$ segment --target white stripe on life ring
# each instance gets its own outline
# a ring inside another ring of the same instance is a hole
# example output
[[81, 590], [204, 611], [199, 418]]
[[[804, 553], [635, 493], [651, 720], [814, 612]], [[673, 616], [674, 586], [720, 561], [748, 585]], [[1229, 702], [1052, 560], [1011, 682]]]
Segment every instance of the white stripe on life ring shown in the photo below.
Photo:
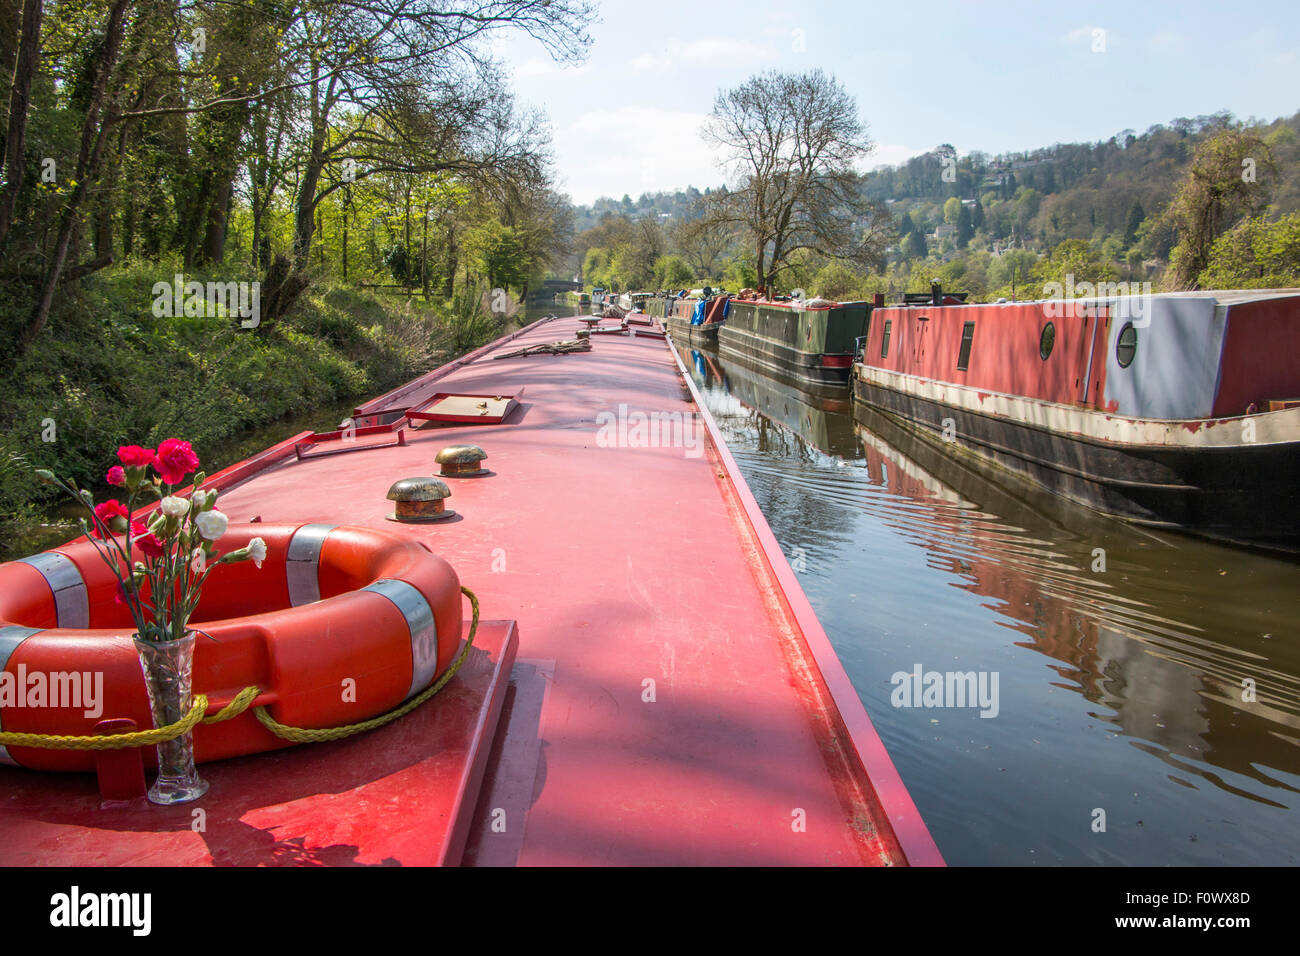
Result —
[[17, 559], [17, 563], [24, 563], [36, 569], [43, 576], [55, 599], [57, 622], [56, 626], [62, 628], [89, 628], [89, 607], [86, 585], [79, 570], [71, 560], [58, 552], [44, 552], [33, 556]]
[[[13, 652], [28, 638], [35, 634], [40, 633], [41, 629], [12, 625], [0, 627], [0, 671], [4, 671]], [[4, 746], [0, 744], [0, 763], [12, 766], [22, 766], [13, 759]], [[3, 710], [0, 708], [0, 730], [3, 730]], [[23, 688], [19, 688], [19, 693], [23, 692]]]
[[430, 604], [421, 592], [411, 584], [397, 579], [381, 579], [361, 589], [380, 594], [392, 602], [404, 616], [409, 630], [413, 669], [412, 682], [405, 701], [415, 696], [431, 683], [436, 673], [438, 660], [438, 636], [435, 618]]
[[317, 602], [321, 599], [319, 586], [318, 571], [322, 547], [326, 538], [337, 525], [317, 523], [305, 525], [295, 531], [289, 543], [286, 561], [286, 574], [290, 604], [294, 607]]

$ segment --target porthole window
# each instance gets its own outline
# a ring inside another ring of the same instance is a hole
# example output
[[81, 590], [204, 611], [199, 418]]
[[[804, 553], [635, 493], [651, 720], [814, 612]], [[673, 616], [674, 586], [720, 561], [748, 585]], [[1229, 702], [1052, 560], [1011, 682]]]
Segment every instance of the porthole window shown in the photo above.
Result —
[[1040, 356], [1044, 361], [1049, 357], [1054, 346], [1055, 334], [1055, 330], [1054, 323], [1049, 321], [1043, 327], [1040, 337]]
[[1116, 358], [1121, 368], [1128, 368], [1134, 359], [1137, 345], [1137, 331], [1131, 322], [1125, 324], [1118, 335], [1116, 350]]

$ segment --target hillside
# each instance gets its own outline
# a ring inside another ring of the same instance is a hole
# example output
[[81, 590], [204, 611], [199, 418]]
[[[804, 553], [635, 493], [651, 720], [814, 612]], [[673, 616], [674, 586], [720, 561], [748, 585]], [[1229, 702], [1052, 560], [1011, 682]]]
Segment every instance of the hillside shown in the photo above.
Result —
[[[1161, 281], [1178, 237], [1164, 214], [1186, 174], [1196, 145], [1235, 122], [1230, 114], [1218, 113], [1156, 125], [1139, 134], [1125, 129], [1104, 142], [1053, 145], [1026, 152], [992, 156], [976, 151], [960, 155], [948, 144], [901, 164], [874, 170], [862, 176], [862, 193], [889, 209], [897, 235], [883, 273], [856, 276], [838, 264], [813, 261], [794, 271], [789, 284], [815, 284], [820, 273], [828, 295], [927, 287], [931, 277], [978, 297], [1015, 292], [1015, 283], [1070, 239], [1070, 256], [1077, 261], [1083, 243], [1086, 257], [1106, 270], [1110, 278]], [[650, 251], [691, 259], [673, 240], [697, 213], [702, 191], [693, 186], [684, 190], [602, 200], [576, 209], [575, 268], [596, 239], [603, 241], [613, 221], [655, 222], [665, 233], [664, 248]], [[1273, 169], [1258, 169], [1259, 185], [1268, 192], [1268, 219], [1300, 211], [1300, 112], [1269, 122], [1250, 120], [1239, 125], [1265, 142], [1271, 151]], [[743, 279], [743, 251], [738, 248], [716, 275], [693, 278]]]

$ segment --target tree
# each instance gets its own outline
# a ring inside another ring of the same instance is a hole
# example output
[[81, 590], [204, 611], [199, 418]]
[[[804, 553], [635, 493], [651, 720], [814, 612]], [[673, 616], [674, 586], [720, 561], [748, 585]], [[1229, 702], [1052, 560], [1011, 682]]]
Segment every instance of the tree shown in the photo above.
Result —
[[532, 264], [529, 255], [513, 228], [503, 225], [495, 219], [490, 219], [476, 227], [467, 237], [466, 248], [475, 258], [480, 269], [490, 288], [523, 290], [527, 283]]
[[540, 130], [534, 118], [518, 122], [500, 74], [474, 47], [492, 31], [514, 26], [544, 41], [558, 58], [579, 58], [587, 38], [582, 26], [592, 13], [585, 0], [473, 0], [462, 9], [448, 0], [338, 0], [326, 5], [306, 4], [291, 22], [289, 33], [295, 52], [298, 82], [309, 105], [295, 205], [294, 253], [299, 269], [307, 264], [314, 232], [315, 212], [322, 200], [346, 183], [382, 172], [443, 173], [504, 179], [538, 179]]
[[817, 273], [811, 283], [811, 291], [818, 296], [835, 301], [846, 301], [864, 298], [868, 278], [846, 263], [834, 260], [825, 264]]
[[925, 259], [929, 253], [924, 236], [918, 229], [914, 229], [907, 237], [903, 246], [904, 256], [909, 259]]
[[[24, 0], [19, 38], [11, 55], [6, 49], [6, 61], [13, 57], [13, 62], [4, 63], [9, 97], [4, 147], [4, 187], [0, 194], [0, 250], [3, 246], [12, 222], [15, 203], [22, 186], [25, 162], [24, 149], [31, 82], [39, 66], [40, 37], [43, 9], [43, 0]], [[13, 25], [12, 18], [5, 26], [7, 44], [13, 43], [8, 38], [8, 31]]]
[[[246, 188], [253, 234], [251, 259], [258, 271], [272, 266], [272, 240], [291, 240], [295, 274], [324, 261], [324, 249], [311, 261], [312, 244], [337, 224], [349, 240], [359, 184], [370, 177], [406, 176], [402, 213], [410, 214], [418, 177], [440, 177], [480, 185], [496, 194], [534, 194], [546, 184], [545, 132], [537, 115], [516, 110], [485, 42], [496, 31], [514, 30], [536, 38], [556, 59], [582, 58], [589, 43], [584, 28], [595, 12], [590, 0], [259, 0], [254, 3], [176, 3], [171, 0], [86, 0], [55, 4], [34, 0], [0, 0], [0, 65], [7, 108], [0, 123], [0, 159], [6, 165], [0, 195], [0, 245], [24, 245], [6, 257], [12, 276], [32, 285], [34, 302], [24, 341], [41, 333], [61, 286], [113, 263], [116, 251], [153, 258], [175, 250], [187, 269], [221, 263], [234, 218], [245, 216], [237, 186]], [[277, 290], [268, 271], [263, 281], [262, 331], [306, 284], [299, 277]], [[553, 229], [505, 221], [526, 246]], [[32, 182], [40, 157], [58, 158], [58, 178]], [[401, 259], [409, 271], [415, 262], [409, 230], [404, 229]], [[286, 235], [279, 213], [287, 201], [293, 220]], [[421, 253], [419, 275], [429, 284], [428, 258]], [[420, 225], [418, 242], [425, 247], [428, 220]]]
[[1146, 217], [1142, 206], [1139, 200], [1135, 199], [1129, 208], [1126, 218], [1123, 240], [1125, 247], [1132, 246], [1136, 240], [1139, 228]]
[[898, 228], [898, 235], [903, 238], [916, 230], [916, 226], [909, 212], [904, 212], [903, 216]]
[[1300, 288], [1300, 213], [1293, 213], [1271, 223], [1260, 217], [1245, 220], [1218, 238], [1211, 249], [1208, 266], [1197, 278], [1200, 288], [1222, 289], [1233, 288]]
[[1086, 240], [1078, 239], [1068, 239], [1054, 247], [1049, 255], [1039, 260], [1030, 273], [1030, 279], [1045, 286], [1049, 283], [1058, 283], [1064, 286], [1076, 286], [1082, 282], [1112, 281], [1118, 278], [1110, 264], [1102, 261]]
[[1017, 295], [1024, 293], [1029, 277], [1039, 258], [1034, 252], [1022, 249], [1014, 249], [1004, 252], [1001, 256], [991, 259], [987, 272], [987, 282], [990, 289], [1004, 289], [1008, 292]]
[[1226, 128], [1197, 144], [1188, 171], [1167, 213], [1176, 230], [1179, 241], [1171, 254], [1171, 282], [1175, 289], [1196, 289], [1198, 277], [1209, 265], [1211, 247], [1220, 235], [1242, 217], [1258, 215], [1267, 205], [1267, 184], [1259, 179], [1260, 173], [1275, 173], [1270, 148], [1259, 136], [1238, 128]]
[[611, 254], [609, 249], [601, 247], [592, 247], [587, 249], [582, 266], [582, 274], [584, 283], [593, 288], [609, 288], [611, 284], [611, 278], [609, 272]]
[[854, 165], [874, 148], [859, 118], [855, 99], [832, 77], [818, 69], [798, 75], [770, 71], [754, 76], [738, 87], [718, 93], [704, 138], [720, 150], [720, 165], [735, 179], [735, 189], [711, 197], [710, 219], [735, 225], [753, 252], [755, 275], [759, 286], [769, 290], [798, 250], [808, 250], [823, 257], [854, 262], [863, 267], [880, 267], [893, 230], [891, 218], [878, 202], [864, 197]]
[[715, 279], [721, 277], [724, 260], [733, 252], [737, 242], [737, 232], [731, 223], [719, 221], [705, 214], [679, 223], [673, 231], [672, 240], [677, 252], [684, 258], [695, 276]]
[[694, 277], [692, 269], [682, 257], [678, 255], [661, 256], [654, 265], [654, 284], [656, 289], [663, 290], [680, 289], [691, 283]]
[[957, 224], [961, 209], [963, 205], [960, 199], [956, 197], [951, 197], [945, 201], [943, 208], [943, 215], [944, 223], [953, 225]]
[[967, 245], [975, 233], [970, 210], [963, 202], [960, 207], [957, 219], [957, 236], [956, 240], [958, 248], [963, 248]]

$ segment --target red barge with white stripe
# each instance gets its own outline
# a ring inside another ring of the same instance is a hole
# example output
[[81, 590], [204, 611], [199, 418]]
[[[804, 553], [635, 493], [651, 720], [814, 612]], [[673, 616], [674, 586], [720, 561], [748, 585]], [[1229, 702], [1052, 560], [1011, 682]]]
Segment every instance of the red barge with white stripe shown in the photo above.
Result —
[[1116, 518], [1246, 545], [1292, 552], [1300, 550], [1300, 497], [1295, 480], [1300, 466], [1300, 289], [1187, 293], [976, 305], [950, 304], [875, 307], [852, 374], [855, 399], [919, 430], [921, 434], [1031, 478], [1053, 492]]
[[[377, 629], [402, 639], [383, 646], [385, 691], [364, 709], [374, 713], [408, 696], [458, 652], [456, 582], [476, 592], [483, 618], [465, 663], [435, 698], [383, 728], [324, 744], [234, 746], [233, 737], [258, 733], [249, 712], [194, 734], [209, 792], [195, 803], [155, 807], [136, 795], [105, 802], [92, 774], [32, 768], [85, 769], [82, 758], [48, 759], [16, 746], [17, 766], [0, 766], [0, 865], [942, 865], [942, 858], [697, 391], [661, 331], [590, 336], [591, 349], [559, 355], [536, 347], [576, 337], [576, 320], [547, 318], [357, 408], [354, 427], [293, 437], [208, 479], [241, 536], [264, 527], [274, 552], [260, 572], [245, 566], [212, 594], [201, 628], [239, 644], [246, 670], [232, 672], [216, 646], [197, 645], [194, 690], [222, 708], [243, 685], [262, 686], [271, 716], [290, 703], [276, 697], [277, 681], [293, 675], [309, 694], [287, 717], [311, 728], [359, 719], [363, 710], [305, 713], [325, 701], [338, 710], [338, 683], [376, 658], [366, 636]], [[4, 602], [8, 679], [33, 651], [121, 626], [120, 613], [103, 611], [104, 587], [72, 545], [0, 570], [41, 599]], [[148, 720], [142, 679], [117, 633], [104, 642], [114, 685], [97, 715], [68, 707], [37, 725], [83, 735], [107, 731], [102, 720]], [[388, 491], [403, 479], [436, 477], [440, 450], [469, 443], [487, 451], [486, 466], [445, 476], [451, 495], [435, 520], [396, 521]], [[313, 635], [297, 632], [289, 659], [258, 620], [294, 621], [304, 613], [321, 623], [317, 656], [305, 651]], [[370, 535], [365, 551], [398, 556], [357, 566], [339, 548]], [[0, 704], [0, 730], [24, 730], [23, 708]], [[115, 751], [109, 775], [119, 781], [131, 751]], [[420, 554], [440, 559], [427, 576]]]

